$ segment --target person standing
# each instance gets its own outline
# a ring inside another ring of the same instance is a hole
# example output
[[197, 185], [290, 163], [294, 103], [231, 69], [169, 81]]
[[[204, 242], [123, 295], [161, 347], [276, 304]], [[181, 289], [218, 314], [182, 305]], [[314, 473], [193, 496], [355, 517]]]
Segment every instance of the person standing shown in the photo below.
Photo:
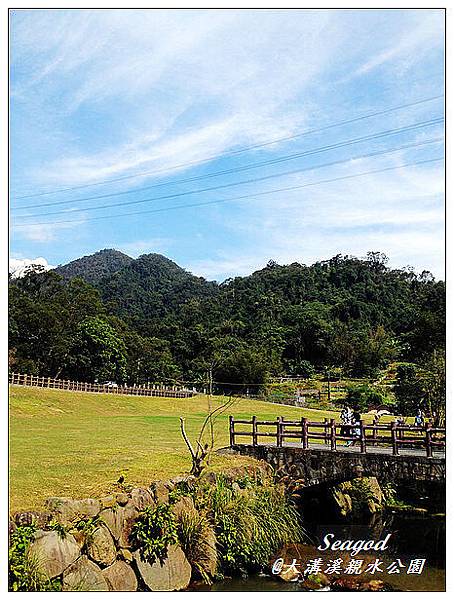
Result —
[[424, 425], [424, 415], [421, 409], [418, 409], [415, 417], [414, 422], [415, 427], [423, 427]]
[[361, 434], [361, 430], [360, 425], [361, 415], [358, 408], [353, 411], [352, 420], [352, 435], [355, 439], [347, 441], [347, 447], [353, 446], [359, 439]]

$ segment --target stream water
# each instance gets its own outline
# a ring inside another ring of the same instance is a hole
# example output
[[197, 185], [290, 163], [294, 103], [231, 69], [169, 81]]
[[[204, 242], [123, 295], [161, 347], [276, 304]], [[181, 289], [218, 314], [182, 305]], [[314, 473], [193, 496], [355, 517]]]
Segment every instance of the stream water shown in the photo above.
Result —
[[[352, 558], [364, 559], [363, 568], [378, 558], [381, 562], [381, 572], [361, 577], [362, 580], [380, 580], [384, 582], [388, 591], [445, 591], [445, 517], [417, 517], [385, 512], [364, 522], [346, 523], [323, 522], [323, 518], [319, 518], [317, 523], [306, 523], [308, 543], [293, 547], [284, 554], [288, 565], [294, 557], [301, 564], [318, 557], [323, 558], [325, 567], [330, 559], [343, 558], [343, 569], [351, 559], [348, 552], [320, 551], [316, 549], [327, 533], [334, 533], [335, 539], [370, 540], [379, 540], [390, 534], [387, 550], [363, 552]], [[228, 579], [209, 585], [200, 584], [187, 591], [277, 591], [281, 592], [304, 591], [300, 583], [288, 583], [271, 576], [271, 572], [258, 576]], [[421, 574], [407, 574], [408, 567], [413, 559], [425, 559]], [[397, 564], [398, 573], [388, 573], [389, 565], [399, 559], [403, 567]]]

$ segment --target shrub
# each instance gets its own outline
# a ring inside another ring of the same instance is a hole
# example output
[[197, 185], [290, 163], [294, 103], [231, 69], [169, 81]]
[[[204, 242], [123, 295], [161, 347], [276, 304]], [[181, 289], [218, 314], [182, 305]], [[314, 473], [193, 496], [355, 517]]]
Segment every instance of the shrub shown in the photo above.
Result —
[[151, 505], [142, 511], [134, 524], [131, 535], [134, 542], [140, 550], [142, 557], [152, 563], [159, 559], [162, 563], [167, 557], [167, 550], [169, 545], [178, 543], [177, 523], [170, 506], [164, 504], [160, 504], [154, 509]]
[[370, 409], [371, 407], [386, 404], [391, 404], [392, 400], [383, 392], [379, 389], [368, 384], [363, 384], [359, 385], [353, 385], [348, 387], [345, 402], [352, 406], [358, 407], [361, 412], [364, 412]]

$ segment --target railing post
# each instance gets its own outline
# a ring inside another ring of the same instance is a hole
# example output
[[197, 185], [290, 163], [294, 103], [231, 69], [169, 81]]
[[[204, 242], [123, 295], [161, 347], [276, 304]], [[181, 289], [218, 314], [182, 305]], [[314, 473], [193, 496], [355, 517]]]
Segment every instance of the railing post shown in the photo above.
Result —
[[230, 442], [230, 446], [234, 446], [235, 444], [235, 439], [234, 422], [234, 418], [233, 416], [229, 416], [229, 428]]
[[303, 449], [308, 449], [308, 433], [307, 418], [303, 417], [301, 419], [302, 439], [302, 443]]
[[277, 429], [276, 435], [277, 443], [276, 441], [277, 447], [282, 447], [282, 428], [283, 430], [282, 422], [283, 418], [281, 417], [277, 417], [277, 425], [276, 423]]
[[252, 418], [252, 442], [253, 446], [256, 446], [257, 444], [257, 418], [258, 417], [254, 416]]
[[360, 425], [360, 449], [361, 453], [366, 453], [366, 440], [365, 433], [364, 422], [365, 421], [361, 420], [359, 421]]
[[329, 424], [329, 420], [330, 419], [326, 418], [324, 420], [324, 440], [325, 444], [327, 444], [329, 439], [328, 432]]
[[372, 435], [374, 442], [373, 440], [373, 445], [375, 448], [376, 444], [376, 441], [375, 441], [377, 437], [377, 430], [375, 429], [376, 425], [377, 424], [373, 423], [373, 427], [374, 427], [372, 431]]
[[391, 431], [392, 447], [392, 451], [393, 455], [398, 455], [399, 453], [398, 449], [397, 432], [397, 428], [396, 423], [394, 420], [391, 424]]
[[336, 432], [335, 419], [333, 418], [331, 419], [330, 420], [330, 433], [331, 449], [332, 451], [336, 451]]
[[425, 427], [425, 439], [426, 451], [427, 457], [432, 458], [433, 454], [432, 448], [431, 429], [431, 424], [426, 422]]

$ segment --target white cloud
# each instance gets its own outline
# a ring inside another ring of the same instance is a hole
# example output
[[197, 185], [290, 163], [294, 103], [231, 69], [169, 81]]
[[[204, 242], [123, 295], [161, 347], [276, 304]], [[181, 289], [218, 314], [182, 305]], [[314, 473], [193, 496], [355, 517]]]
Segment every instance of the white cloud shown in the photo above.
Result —
[[70, 230], [74, 232], [72, 235], [81, 233], [80, 226], [83, 225], [85, 219], [82, 215], [77, 222], [40, 224], [27, 223], [20, 220], [20, 217], [11, 227], [12, 231], [16, 237], [35, 242], [44, 243], [55, 241], [58, 237], [59, 233]]
[[27, 267], [31, 265], [39, 265], [43, 266], [46, 271], [55, 268], [55, 267], [49, 264], [45, 258], [41, 257], [38, 257], [33, 259], [23, 258], [10, 258], [9, 263], [9, 271], [11, 275], [15, 278], [22, 277], [25, 273]]
[[393, 39], [393, 44], [386, 47], [380, 51], [378, 51], [355, 71], [353, 76], [364, 75], [374, 69], [392, 61], [394, 68], [404, 68], [408, 69], [412, 64], [422, 60], [422, 55], [431, 51], [443, 43], [443, 23], [444, 19], [443, 10], [437, 11], [426, 11], [424, 15], [419, 15], [412, 27], [407, 28], [403, 28], [397, 40]]

